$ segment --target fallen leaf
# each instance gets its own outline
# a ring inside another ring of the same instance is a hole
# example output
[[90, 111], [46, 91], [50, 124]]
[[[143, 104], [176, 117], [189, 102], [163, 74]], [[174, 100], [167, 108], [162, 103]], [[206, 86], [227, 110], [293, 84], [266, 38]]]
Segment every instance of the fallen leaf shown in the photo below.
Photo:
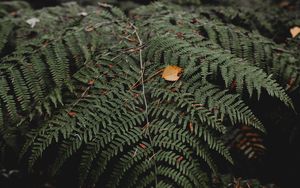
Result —
[[295, 78], [290, 78], [288, 81], [286, 88], [286, 90], [288, 90], [292, 88], [293, 87], [296, 80]]
[[162, 79], [163, 78], [168, 81], [176, 81], [181, 77], [178, 75], [182, 72], [182, 68], [181, 68], [177, 66], [168, 65], [168, 66], [164, 68], [162, 75]]
[[192, 134], [194, 130], [192, 122], [189, 123], [189, 129], [191, 133], [192, 131]]
[[77, 113], [73, 111], [69, 111], [71, 112], [68, 112], [68, 115], [71, 117], [75, 117]]
[[193, 18], [190, 23], [194, 24], [198, 23], [198, 20], [195, 18]]
[[88, 13], [86, 12], [81, 12], [76, 15], [84, 17], [88, 15]]
[[14, 11], [9, 13], [10, 15], [15, 17], [16, 16], [18, 15], [18, 12]]
[[88, 85], [93, 85], [95, 82], [95, 80], [91, 79], [93, 80], [89, 80], [88, 83]]
[[176, 34], [177, 38], [182, 39], [184, 38], [184, 33], [181, 32], [177, 32]]
[[291, 34], [293, 38], [297, 36], [300, 32], [300, 27], [294, 26], [296, 27], [291, 28], [290, 31]]
[[233, 80], [230, 87], [231, 87], [232, 90], [235, 90], [237, 86], [237, 81], [235, 80]]
[[94, 27], [92, 26], [86, 26], [85, 29], [85, 31], [90, 32], [94, 30]]
[[178, 163], [182, 161], [184, 159], [183, 156], [180, 156], [176, 159], [177, 163]]
[[30, 25], [31, 28], [34, 28], [36, 24], [37, 23], [41, 21], [39, 19], [34, 17], [35, 18], [31, 18], [27, 20], [26, 19], [26, 23]]
[[146, 149], [147, 146], [144, 144], [140, 143], [139, 146], [144, 149]]

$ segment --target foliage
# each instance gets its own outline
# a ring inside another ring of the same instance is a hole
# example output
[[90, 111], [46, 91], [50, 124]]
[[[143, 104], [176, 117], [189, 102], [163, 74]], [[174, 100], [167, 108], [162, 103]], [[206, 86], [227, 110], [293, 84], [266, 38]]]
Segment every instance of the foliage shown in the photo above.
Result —
[[[6, 16], [0, 21], [0, 126], [1, 144], [6, 143], [7, 129], [26, 130], [26, 139], [20, 151], [20, 159], [28, 161], [28, 170], [33, 170], [43, 156], [47, 158], [47, 152], [52, 151], [57, 158], [51, 165], [51, 173], [55, 175], [68, 159], [76, 156], [80, 156], [78, 184], [82, 187], [92, 187], [97, 185], [104, 185], [108, 187], [175, 187], [209, 187], [208, 174], [218, 172], [216, 155], [222, 156], [229, 164], [234, 162], [222, 137], [232, 126], [247, 125], [264, 132], [264, 126], [249, 106], [248, 101], [253, 98], [260, 99], [261, 95], [269, 95], [292, 109], [294, 104], [286, 92], [297, 88], [299, 81], [299, 61], [297, 48], [277, 44], [261, 35], [218, 18], [214, 8], [203, 6], [190, 11], [175, 4], [158, 2], [129, 11], [129, 17], [119, 9], [107, 4], [101, 4], [94, 6], [81, 7], [74, 3], [39, 10], [23, 9], [11, 15], [4, 7], [3, 11]], [[162, 70], [169, 65], [181, 67], [183, 71], [179, 79], [175, 82], [164, 80], [161, 76]], [[30, 26], [27, 21], [33, 18], [39, 20], [34, 26]], [[283, 87], [293, 80], [293, 86]]]
[[220, 188], [232, 187], [237, 188], [244, 188], [248, 187], [259, 188], [265, 187], [263, 188], [276, 188], [278, 187], [273, 184], [263, 185], [256, 179], [245, 179], [233, 177], [233, 176], [229, 174], [225, 174], [218, 177], [214, 177], [214, 180], [213, 187]]

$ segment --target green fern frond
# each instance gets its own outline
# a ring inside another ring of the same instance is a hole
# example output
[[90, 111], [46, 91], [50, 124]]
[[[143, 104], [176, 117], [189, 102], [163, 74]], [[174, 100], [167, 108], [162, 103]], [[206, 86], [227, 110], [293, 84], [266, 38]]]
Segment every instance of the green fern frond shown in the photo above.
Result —
[[[289, 73], [298, 80], [297, 60], [295, 54], [265, 38], [233, 25], [225, 24], [219, 20], [212, 20], [200, 17], [196, 8], [190, 13], [179, 6], [157, 2], [140, 8], [131, 12], [133, 16], [128, 18], [121, 10], [105, 4], [84, 9], [74, 5], [64, 5], [59, 8], [50, 8], [43, 10], [49, 17], [48, 25], [61, 23], [57, 17], [59, 10], [70, 15], [71, 19], [57, 27], [57, 31], [51, 27], [50, 32], [42, 30], [44, 22], [32, 29], [17, 18], [12, 20], [19, 26], [14, 33], [19, 38], [16, 42], [16, 48], [9, 54], [1, 59], [0, 68], [0, 130], [8, 126], [28, 126], [30, 130], [20, 153], [21, 157], [28, 159], [28, 166], [31, 171], [51, 146], [57, 149], [56, 159], [51, 168], [52, 174], [56, 175], [70, 157], [76, 156], [80, 157], [79, 172], [79, 187], [94, 187], [98, 185], [109, 187], [209, 187], [207, 173], [218, 173], [215, 154], [222, 157], [226, 162], [234, 163], [229, 151], [222, 139], [228, 127], [243, 124], [264, 131], [262, 123], [255, 115], [247, 104], [255, 94], [259, 98], [263, 92], [291, 107], [293, 103], [281, 85], [282, 80], [288, 79]], [[159, 74], [169, 65], [178, 66], [183, 70], [175, 82], [166, 80]], [[30, 18], [34, 12], [37, 18], [44, 18], [38, 10], [24, 15]], [[38, 33], [31, 42], [25, 35], [29, 32]], [[77, 16], [74, 11], [87, 11], [87, 16]], [[190, 5], [201, 1], [190, 1]]]
[[3, 50], [8, 41], [9, 36], [12, 31], [14, 27], [14, 24], [8, 21], [5, 20], [0, 22], [0, 56], [1, 54], [0, 58], [3, 54]]
[[[241, 59], [237, 58], [232, 55], [225, 52], [215, 47], [213, 52], [206, 44], [203, 44], [197, 48], [186, 42], [178, 39], [173, 39], [169, 37], [159, 37], [150, 43], [151, 52], [150, 50], [147, 54], [147, 57], [155, 57], [154, 59], [160, 60], [163, 52], [171, 50], [173, 53], [172, 59], [175, 54], [180, 58], [186, 54], [187, 54], [192, 62], [196, 60], [201, 61], [202, 67], [206, 66], [205, 69], [210, 71], [215, 79], [220, 72], [227, 88], [235, 79], [237, 83], [237, 89], [242, 93], [245, 85], [250, 97], [255, 89], [259, 98], [261, 92], [261, 88], [264, 88], [270, 95], [278, 98], [288, 106], [292, 106], [291, 100], [285, 93], [283, 88], [278, 87], [279, 85], [269, 76], [260, 69], [256, 67], [246, 63]], [[167, 59], [166, 63], [173, 60], [171, 59]], [[159, 51], [155, 53], [155, 49], [159, 49]]]

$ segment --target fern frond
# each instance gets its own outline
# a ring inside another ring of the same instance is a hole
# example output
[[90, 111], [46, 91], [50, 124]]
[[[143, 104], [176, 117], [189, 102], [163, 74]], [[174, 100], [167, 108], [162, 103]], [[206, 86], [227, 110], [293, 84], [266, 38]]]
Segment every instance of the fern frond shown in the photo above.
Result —
[[[84, 9], [76, 5], [64, 5], [58, 8], [47, 8], [44, 15], [37, 10], [25, 14], [26, 18], [34, 15], [39, 18], [49, 17], [49, 31], [43, 31], [45, 22], [31, 28], [19, 19], [12, 19], [19, 27], [13, 33], [18, 39], [14, 41], [17, 47], [0, 60], [0, 132], [8, 126], [20, 125], [29, 127], [26, 140], [20, 153], [21, 157], [28, 157], [29, 169], [34, 169], [36, 164], [51, 147], [57, 148], [56, 159], [51, 168], [52, 174], [56, 175], [70, 157], [77, 156], [81, 159], [79, 166], [79, 183], [81, 187], [94, 187], [98, 185], [109, 187], [209, 187], [207, 173], [218, 173], [215, 154], [222, 157], [225, 162], [234, 162], [222, 137], [230, 126], [245, 124], [264, 132], [263, 124], [248, 105], [249, 99], [264, 93], [278, 99], [288, 106], [292, 106], [292, 102], [280, 83], [292, 76], [299, 80], [296, 53], [285, 49], [266, 38], [233, 25], [226, 24], [222, 21], [199, 17], [203, 12], [194, 8], [190, 12], [177, 5], [157, 2], [130, 12], [134, 16], [128, 18], [121, 10], [108, 5], [101, 4], [97, 7], [88, 7]], [[183, 70], [178, 80], [173, 82], [164, 79], [160, 74], [169, 65], [178, 66]], [[59, 11], [72, 17], [65, 23], [59, 19], [64, 19]], [[74, 13], [85, 10], [88, 15], [80, 16]], [[34, 40], [30, 40], [26, 35], [32, 31]], [[189, 5], [201, 1], [188, 1]], [[51, 26], [57, 25], [57, 31]]]
[[16, 104], [13, 99], [14, 98], [13, 95], [9, 94], [10, 92], [10, 88], [6, 79], [2, 77], [0, 80], [0, 93], [1, 105], [2, 103], [1, 109], [6, 109], [8, 113], [11, 118], [18, 118], [17, 108]]
[[9, 21], [8, 21], [5, 20], [0, 22], [0, 56], [1, 54], [0, 58], [3, 54], [3, 50], [8, 41], [9, 36], [12, 31], [13, 27], [14, 29], [14, 24]]
[[[246, 88], [251, 96], [255, 89], [260, 97], [261, 88], [264, 88], [270, 95], [278, 98], [282, 101], [288, 106], [292, 105], [291, 99], [286, 95], [283, 88], [278, 87], [279, 85], [269, 76], [260, 69], [251, 65], [244, 63], [242, 59], [237, 58], [225, 52], [220, 50], [220, 51], [215, 48], [213, 52], [207, 45], [203, 44], [197, 48], [186, 42], [178, 39], [173, 39], [169, 37], [159, 37], [151, 42], [156, 44], [153, 47], [150, 42], [151, 49], [152, 50], [148, 52], [147, 57], [152, 57], [153, 55], [156, 59], [160, 60], [163, 52], [168, 50], [173, 51], [174, 55], [172, 57], [173, 59], [175, 54], [179, 57], [184, 56], [184, 54], [188, 54], [190, 58], [194, 58], [202, 63], [202, 67], [206, 66], [205, 70], [210, 70], [215, 77], [220, 72], [227, 88], [235, 79], [237, 82], [237, 87], [242, 93], [244, 85], [248, 86]], [[159, 51], [154, 55], [155, 51], [160, 45]], [[165, 62], [171, 61], [173, 60], [169, 59]]]
[[138, 146], [122, 156], [114, 166], [113, 170], [111, 174], [111, 178], [108, 183], [108, 187], [112, 187], [113, 188], [118, 187], [122, 185], [121, 181], [126, 181], [126, 176], [127, 174], [131, 174], [132, 169], [138, 164], [143, 162], [146, 157], [151, 155], [152, 150], [151, 152], [150, 146], [146, 143], [141, 143], [144, 145], [146, 149], [141, 148], [141, 146]]
[[[171, 145], [166, 147], [175, 147], [173, 143], [178, 140], [183, 143], [188, 143], [193, 149], [199, 157], [203, 158], [209, 165], [211, 169], [215, 171], [217, 167], [214, 167], [212, 160], [209, 153], [206, 148], [201, 147], [201, 143], [199, 139], [202, 138], [208, 144], [209, 148], [215, 150], [224, 157], [230, 162], [232, 162], [229, 152], [225, 146], [220, 140], [216, 139], [210, 131], [198, 124], [192, 125], [193, 129], [192, 134], [186, 131], [187, 127], [183, 127], [186, 129], [178, 129], [175, 124], [162, 121], [155, 121], [153, 128], [154, 134], [159, 136], [155, 140], [158, 142], [164, 143], [164, 139], [173, 139], [169, 144]], [[191, 132], [191, 128], [189, 128]]]
[[265, 152], [265, 148], [262, 135], [260, 134], [252, 128], [248, 126], [243, 125], [237, 129], [232, 129], [232, 130], [228, 132], [228, 134], [223, 137], [226, 143], [230, 148], [231, 150], [240, 152], [245, 156], [250, 159], [257, 159], [262, 156]]
[[207, 83], [203, 85], [198, 85], [200, 86], [195, 85], [187, 90], [191, 93], [194, 93], [197, 101], [204, 106], [206, 104], [210, 110], [213, 110], [216, 115], [221, 118], [219, 119], [224, 119], [226, 115], [228, 115], [232, 124], [243, 123], [248, 124], [246, 125], [251, 125], [260, 130], [264, 131], [263, 125], [252, 112], [246, 104], [241, 100], [239, 95], [230, 94], [228, 90], [222, 90], [216, 86], [211, 84]]

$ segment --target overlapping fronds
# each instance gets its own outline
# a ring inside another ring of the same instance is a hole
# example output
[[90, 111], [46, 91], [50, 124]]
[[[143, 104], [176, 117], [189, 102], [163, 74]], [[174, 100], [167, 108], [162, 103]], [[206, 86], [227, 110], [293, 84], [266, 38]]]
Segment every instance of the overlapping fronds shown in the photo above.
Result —
[[[128, 18], [118, 9], [103, 3], [99, 7], [87, 9], [63, 27], [59, 27], [50, 34], [37, 27], [34, 41], [26, 39], [23, 45], [17, 45], [14, 51], [1, 59], [0, 68], [0, 126], [31, 126], [20, 156], [28, 160], [29, 169], [34, 169], [36, 163], [51, 146], [57, 148], [57, 158], [51, 168], [52, 173], [56, 174], [70, 157], [80, 156], [79, 173], [79, 186], [84, 187], [93, 187], [97, 184], [108, 187], [209, 187], [207, 173], [217, 173], [216, 154], [233, 163], [228, 149], [221, 138], [226, 132], [228, 124], [234, 125], [245, 124], [264, 132], [263, 125], [247, 104], [248, 99], [263, 92], [279, 100], [289, 107], [293, 106], [291, 100], [276, 78], [283, 77], [282, 68], [277, 68], [273, 60], [285, 57], [284, 66], [289, 63], [293, 67], [293, 55], [257, 34], [249, 33], [238, 27], [207, 19], [199, 19], [198, 14], [182, 11], [175, 5], [155, 3], [131, 12], [133, 18]], [[169, 65], [179, 66], [183, 71], [177, 81], [166, 81], [161, 76], [163, 69]], [[20, 25], [15, 34], [25, 29]], [[50, 12], [54, 24], [57, 17]], [[66, 12], [75, 7], [65, 6]], [[298, 78], [298, 72], [291, 68], [293, 73]], [[39, 12], [34, 12], [35, 17], [39, 18]], [[16, 23], [21, 19], [10, 18]], [[50, 36], [39, 36], [46, 33]]]
[[8, 41], [9, 34], [11, 33], [12, 29], [13, 28], [11, 23], [10, 22], [2, 21], [0, 23], [0, 56], [2, 53], [3, 49]]
[[251, 159], [258, 159], [263, 155], [264, 155], [266, 148], [264, 145], [264, 143], [262, 135], [254, 129], [248, 126], [240, 126], [238, 129], [234, 128], [230, 131], [228, 131], [227, 135], [224, 135], [224, 140], [226, 141], [226, 145], [228, 145], [231, 149], [232, 150], [242, 154], [248, 158]]

